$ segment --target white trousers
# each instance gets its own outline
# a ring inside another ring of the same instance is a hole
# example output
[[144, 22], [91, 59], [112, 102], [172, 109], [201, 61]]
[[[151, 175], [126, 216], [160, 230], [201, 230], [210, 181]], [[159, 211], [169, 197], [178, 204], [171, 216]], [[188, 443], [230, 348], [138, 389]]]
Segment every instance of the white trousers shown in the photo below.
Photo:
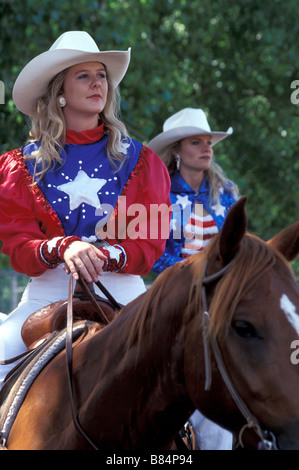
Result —
[[233, 435], [227, 430], [221, 427], [217, 424], [211, 421], [201, 414], [197, 409], [191, 416], [189, 420], [191, 424], [194, 431], [196, 444], [196, 449], [205, 450], [232, 450], [233, 439]]
[[[0, 361], [6, 360], [21, 354], [27, 349], [21, 337], [21, 329], [23, 324], [30, 314], [43, 307], [55, 301], [64, 300], [68, 298], [69, 277], [65, 272], [60, 264], [56, 269], [47, 271], [42, 275], [38, 277], [30, 279], [18, 306], [10, 315], [1, 317], [0, 326]], [[125, 305], [147, 290], [141, 277], [136, 275], [111, 273], [109, 272], [100, 277], [99, 280], [119, 303]], [[10, 370], [14, 367], [16, 363], [8, 365], [0, 365], [0, 389], [2, 388], [5, 377]], [[104, 296], [95, 285], [95, 292], [104, 297]]]

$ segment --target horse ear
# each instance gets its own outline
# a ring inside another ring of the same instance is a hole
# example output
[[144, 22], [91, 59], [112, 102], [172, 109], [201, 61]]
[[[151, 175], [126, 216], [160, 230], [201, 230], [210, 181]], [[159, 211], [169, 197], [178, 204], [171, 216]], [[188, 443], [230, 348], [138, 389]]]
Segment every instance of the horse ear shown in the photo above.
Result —
[[225, 264], [232, 260], [238, 249], [241, 241], [246, 233], [247, 225], [247, 219], [245, 209], [245, 205], [247, 200], [247, 196], [243, 196], [232, 206], [228, 212], [224, 223], [222, 228], [220, 232], [219, 245], [219, 252], [220, 256]]
[[272, 247], [276, 249], [281, 252], [281, 253], [289, 262], [294, 260], [298, 256], [299, 252], [299, 220], [282, 231], [266, 243]]

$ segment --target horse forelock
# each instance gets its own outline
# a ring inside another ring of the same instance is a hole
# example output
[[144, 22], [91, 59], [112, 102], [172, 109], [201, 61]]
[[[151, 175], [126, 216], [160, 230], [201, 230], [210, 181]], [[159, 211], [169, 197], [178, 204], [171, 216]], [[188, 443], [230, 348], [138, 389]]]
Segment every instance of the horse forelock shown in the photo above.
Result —
[[[246, 234], [242, 240], [238, 251], [235, 256], [233, 264], [220, 280], [216, 281], [216, 286], [212, 296], [208, 301], [208, 307], [210, 318], [210, 323], [209, 334], [216, 336], [226, 337], [227, 333], [238, 304], [243, 296], [258, 285], [258, 281], [262, 276], [266, 276], [277, 261], [278, 259], [290, 269], [289, 265], [285, 259], [278, 251], [274, 250], [259, 238], [251, 234]], [[218, 243], [219, 235], [212, 240], [212, 241], [204, 253], [201, 263], [203, 265], [208, 258], [211, 274], [217, 272], [217, 269], [213, 270], [213, 263], [209, 261], [215, 259], [216, 253], [218, 253]], [[195, 307], [198, 311], [202, 311], [202, 283], [198, 281], [194, 294], [196, 301]], [[258, 295], [262, 295], [261, 291]]]

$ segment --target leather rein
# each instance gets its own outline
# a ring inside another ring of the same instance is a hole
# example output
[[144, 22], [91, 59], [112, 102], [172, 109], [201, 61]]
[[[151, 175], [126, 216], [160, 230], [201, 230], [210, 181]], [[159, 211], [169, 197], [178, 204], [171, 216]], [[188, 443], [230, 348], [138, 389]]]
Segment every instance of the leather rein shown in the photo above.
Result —
[[209, 276], [206, 275], [208, 264], [208, 259], [207, 259], [204, 267], [202, 283], [202, 305], [203, 309], [202, 316], [202, 329], [204, 350], [205, 370], [205, 389], [206, 391], [210, 389], [212, 380], [211, 368], [210, 345], [214, 356], [221, 376], [230, 394], [237, 406], [239, 410], [247, 422], [241, 429], [239, 433], [238, 440], [241, 446], [244, 447], [242, 439], [243, 434], [246, 428], [254, 430], [260, 439], [258, 446], [258, 450], [277, 450], [276, 440], [274, 435], [271, 431], [263, 430], [255, 416], [251, 412], [239, 394], [234, 384], [231, 379], [227, 369], [224, 363], [222, 355], [216, 338], [212, 335], [208, 335], [208, 329], [210, 321], [208, 310], [206, 291], [206, 286], [219, 279], [226, 273], [234, 262], [234, 259], [223, 268], [217, 272]]
[[[91, 446], [95, 450], [100, 450], [84, 430], [80, 423], [75, 409], [73, 385], [72, 363], [73, 355], [72, 336], [73, 326], [73, 276], [70, 276], [67, 309], [66, 343], [66, 361], [68, 376], [68, 384], [73, 423], [78, 432]], [[102, 317], [103, 325], [108, 325], [109, 321], [102, 309], [95, 299], [93, 294], [84, 280], [81, 275], [79, 278], [79, 282], [81, 286]], [[122, 308], [102, 284], [98, 281], [95, 283], [116, 309], [120, 310]]]

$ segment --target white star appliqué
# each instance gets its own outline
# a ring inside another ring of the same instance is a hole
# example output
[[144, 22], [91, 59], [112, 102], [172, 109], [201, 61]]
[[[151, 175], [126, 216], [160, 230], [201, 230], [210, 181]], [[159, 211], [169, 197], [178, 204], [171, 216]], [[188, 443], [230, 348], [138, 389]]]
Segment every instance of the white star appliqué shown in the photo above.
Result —
[[47, 245], [48, 247], [48, 252], [51, 253], [54, 247], [56, 247], [58, 240], [63, 238], [61, 237], [56, 237], [52, 239], [53, 240], [48, 241]]
[[68, 194], [70, 199], [70, 210], [73, 210], [80, 206], [80, 204], [85, 203], [96, 208], [100, 208], [101, 204], [97, 192], [107, 183], [107, 179], [91, 178], [82, 170], [79, 170], [77, 175], [73, 181], [57, 186], [57, 189]]
[[121, 141], [120, 146], [117, 142], [116, 146], [117, 150], [125, 155], [127, 155], [127, 148], [131, 147], [130, 146], [130, 143], [122, 142]]
[[210, 207], [213, 209], [211, 210], [215, 210], [214, 211], [217, 216], [221, 215], [223, 218], [225, 215], [225, 206], [223, 206], [219, 203]]
[[184, 209], [186, 209], [184, 208], [191, 204], [191, 201], [189, 200], [187, 195], [185, 196], [183, 196], [177, 195], [177, 203], [181, 205], [183, 210]]
[[117, 263], [119, 262], [121, 253], [122, 253], [120, 249], [116, 247], [111, 246], [107, 247], [105, 245], [105, 248], [109, 251], [110, 255], [111, 258], [115, 259]]

